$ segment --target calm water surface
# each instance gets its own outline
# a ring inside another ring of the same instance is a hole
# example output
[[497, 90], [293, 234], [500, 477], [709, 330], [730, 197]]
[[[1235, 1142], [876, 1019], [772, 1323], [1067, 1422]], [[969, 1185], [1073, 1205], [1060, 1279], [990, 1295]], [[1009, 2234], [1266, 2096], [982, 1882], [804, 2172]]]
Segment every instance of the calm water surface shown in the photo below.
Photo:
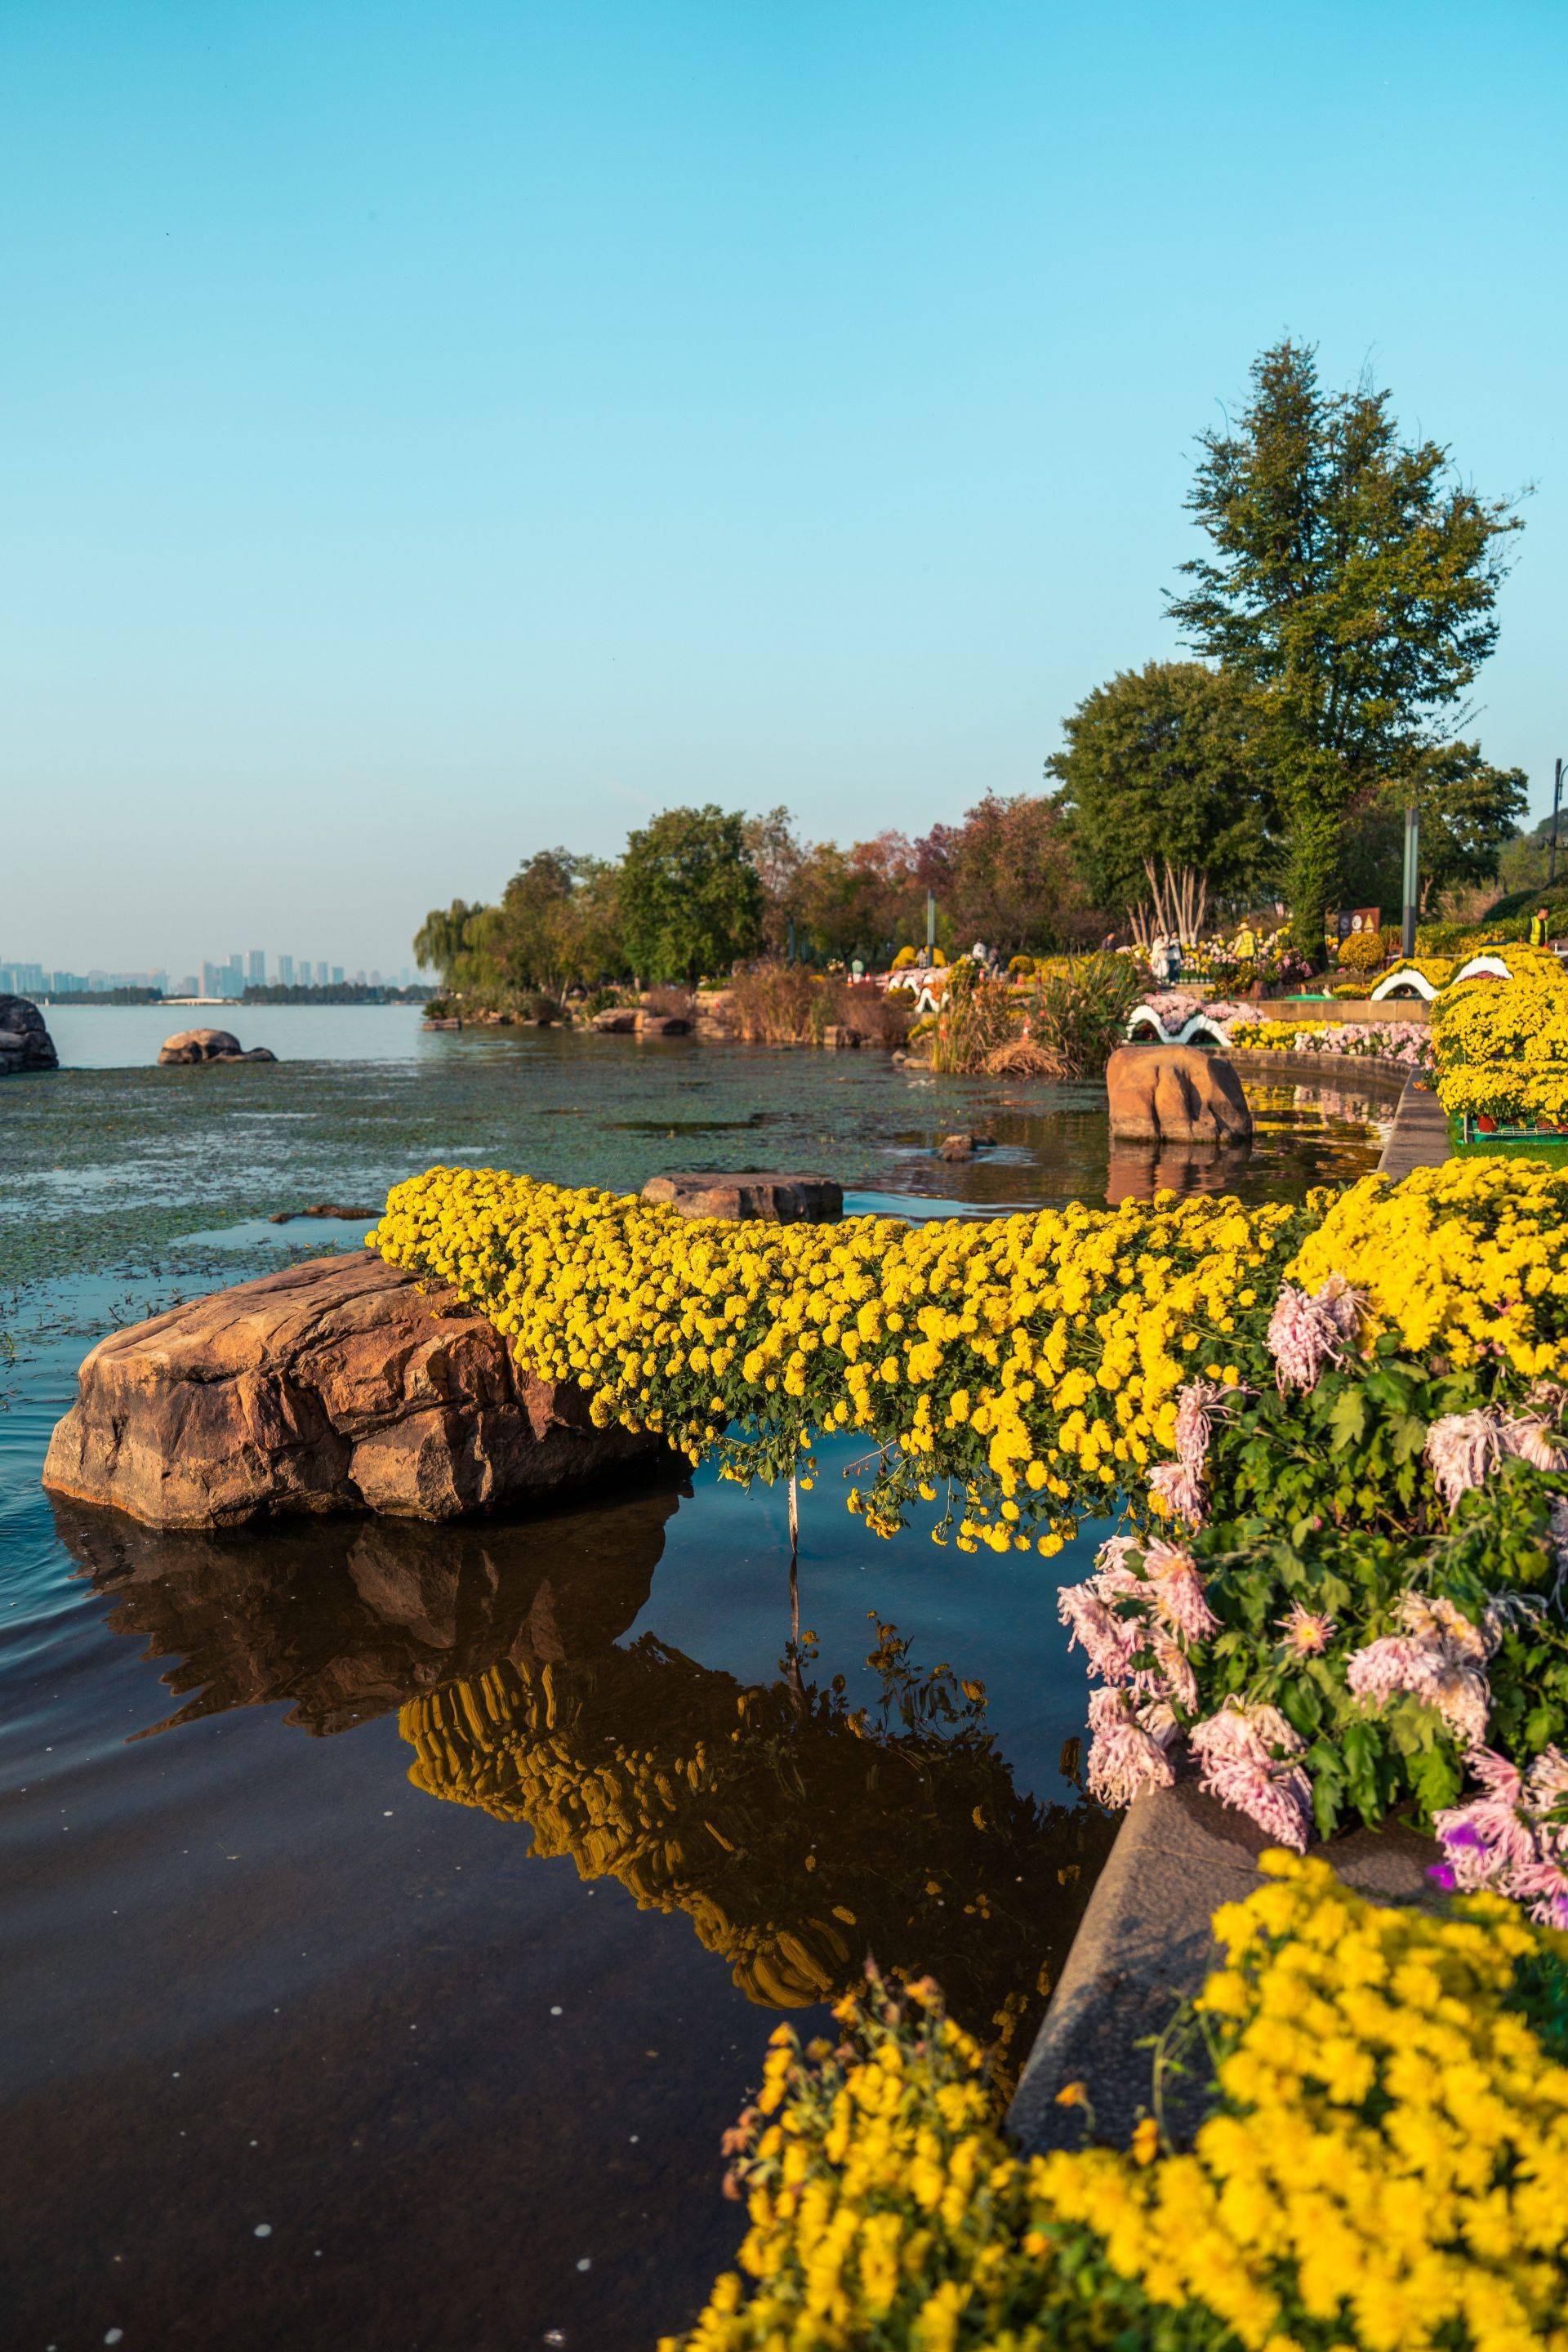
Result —
[[[9, 2343], [26, 2347], [569, 2347], [630, 2352], [687, 2320], [740, 2237], [738, 2210], [720, 2198], [718, 2137], [756, 2081], [767, 2035], [784, 2013], [808, 2028], [865, 1962], [932, 1969], [1007, 2077], [1020, 2061], [1109, 1837], [1061, 1768], [1083, 1721], [1084, 1679], [1055, 1619], [1056, 1580], [1081, 1573], [1093, 1532], [1060, 1565], [877, 1541], [842, 1509], [843, 1446], [805, 1503], [800, 1581], [806, 1654], [792, 1665], [784, 1500], [698, 1481], [599, 1494], [546, 1517], [439, 1532], [361, 1519], [223, 1537], [166, 1537], [43, 1497], [37, 1469], [87, 1339], [304, 1249], [353, 1247], [363, 1227], [267, 1221], [316, 1201], [374, 1210], [390, 1181], [443, 1159], [628, 1188], [669, 1165], [820, 1167], [868, 1205], [979, 1213], [1175, 1182], [1279, 1195], [1369, 1166], [1390, 1106], [1262, 1095], [1254, 1152], [1222, 1168], [1108, 1155], [1101, 1090], [941, 1082], [894, 1071], [880, 1055], [787, 1055], [534, 1034], [424, 1034], [405, 1009], [257, 1009], [227, 1023], [289, 1057], [273, 1068], [155, 1069], [167, 1012], [112, 1008], [54, 1016], [66, 1071], [0, 1089], [0, 1278], [16, 1359], [0, 1369], [0, 1804], [7, 2192], [0, 2206]], [[954, 1168], [934, 1148], [961, 1125], [995, 1137], [995, 1150]]]

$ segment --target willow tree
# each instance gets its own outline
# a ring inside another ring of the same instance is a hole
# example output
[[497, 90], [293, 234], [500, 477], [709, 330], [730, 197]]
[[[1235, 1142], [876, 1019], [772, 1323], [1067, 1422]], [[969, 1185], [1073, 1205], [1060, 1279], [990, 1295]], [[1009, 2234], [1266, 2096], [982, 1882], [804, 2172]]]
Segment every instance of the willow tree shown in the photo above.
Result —
[[1345, 815], [1362, 794], [1415, 768], [1424, 751], [1453, 736], [1465, 694], [1497, 641], [1496, 597], [1508, 568], [1508, 536], [1521, 526], [1508, 500], [1482, 499], [1454, 474], [1447, 449], [1431, 440], [1404, 441], [1384, 390], [1324, 391], [1313, 351], [1287, 341], [1261, 354], [1252, 368], [1252, 396], [1236, 428], [1205, 432], [1189, 504], [1213, 549], [1183, 567], [1193, 586], [1168, 604], [1188, 644], [1223, 665], [1249, 696], [1285, 825], [1294, 944], [1316, 962], [1322, 954], [1324, 912], [1335, 891]]

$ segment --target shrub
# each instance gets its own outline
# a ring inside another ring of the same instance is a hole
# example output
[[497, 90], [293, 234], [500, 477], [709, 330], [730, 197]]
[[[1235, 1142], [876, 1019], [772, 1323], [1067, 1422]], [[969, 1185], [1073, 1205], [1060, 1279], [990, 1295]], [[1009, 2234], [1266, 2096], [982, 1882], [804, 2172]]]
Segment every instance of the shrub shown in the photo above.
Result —
[[918, 961], [916, 950], [912, 946], [906, 944], [899, 949], [892, 959], [890, 968], [894, 971], [905, 970], [915, 964]]
[[805, 1045], [818, 1040], [824, 1022], [825, 983], [803, 964], [771, 960], [737, 971], [729, 990], [731, 1017], [742, 1037], [748, 1042], [775, 1045]]
[[837, 979], [829, 981], [820, 994], [818, 1036], [823, 1026], [832, 1024], [849, 1029], [868, 1044], [891, 1048], [905, 1044], [912, 1019], [913, 997], [908, 990], [884, 992], [873, 982]]
[[643, 999], [644, 1007], [650, 1013], [662, 1016], [693, 1020], [696, 1013], [696, 997], [691, 990], [677, 984], [662, 983], [648, 988]]
[[1265, 1887], [1213, 1916], [1221, 1959], [1194, 2004], [1186, 2045], [1202, 2065], [1204, 2119], [1185, 2147], [1165, 2127], [1159, 2051], [1152, 2100], [1128, 2147], [1024, 2158], [1000, 2127], [979, 2047], [951, 2021], [929, 1979], [839, 2003], [837, 2046], [777, 2029], [758, 2096], [725, 2142], [750, 2223], [736, 2271], [721, 2275], [695, 2328], [660, 2352], [1083, 2352], [1113, 2346], [1128, 2352], [1394, 2352], [1405, 2345], [1500, 2352], [1560, 2344], [1565, 2272], [1561, 2199], [1568, 2161], [1561, 2021], [1567, 1995], [1563, 1939], [1511, 1917], [1494, 1897], [1470, 1898], [1444, 1917], [1367, 1902], [1314, 1860], [1264, 1854]]
[[1351, 934], [1338, 943], [1337, 960], [1342, 969], [1367, 974], [1378, 971], [1387, 959], [1380, 931], [1363, 931]]
[[1035, 975], [1036, 964], [1034, 958], [1025, 954], [1017, 954], [1011, 958], [1007, 966], [1008, 974], [1015, 978], [1027, 978]]
[[1026, 1018], [1025, 1039], [1049, 1057], [1062, 1079], [1098, 1076], [1123, 1038], [1127, 1017], [1142, 993], [1141, 978], [1130, 960], [1108, 953], [1089, 955], [1053, 964], [1037, 986]]
[[1008, 985], [965, 956], [953, 968], [937, 1012], [931, 1055], [932, 1070], [948, 1075], [974, 1075], [984, 1071], [990, 1055], [1016, 1034], [1019, 1015]]
[[516, 1001], [516, 1014], [519, 1019], [544, 1025], [558, 1024], [563, 1016], [563, 1009], [558, 1000], [544, 992], [534, 990], [522, 992]]

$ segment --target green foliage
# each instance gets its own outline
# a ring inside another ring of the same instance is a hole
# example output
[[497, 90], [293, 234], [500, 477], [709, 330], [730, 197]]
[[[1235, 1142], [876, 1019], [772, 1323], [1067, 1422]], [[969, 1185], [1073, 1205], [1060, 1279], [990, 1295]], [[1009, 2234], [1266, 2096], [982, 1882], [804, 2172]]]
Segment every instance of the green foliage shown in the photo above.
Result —
[[762, 881], [747, 856], [744, 819], [709, 805], [669, 809], [630, 835], [619, 876], [618, 898], [623, 944], [635, 971], [645, 980], [694, 982], [705, 972], [725, 973], [737, 960], [754, 952], [762, 940], [763, 898]]
[[1022, 794], [1005, 798], [988, 793], [956, 828], [939, 824], [914, 845], [921, 886], [935, 890], [949, 919], [951, 936], [962, 950], [979, 940], [1001, 953], [1047, 950], [1098, 940], [1104, 927], [1104, 915], [1090, 904], [1080, 881], [1068, 823], [1053, 797]]
[[1446, 450], [1433, 441], [1402, 442], [1386, 391], [1324, 392], [1311, 351], [1287, 341], [1261, 354], [1252, 369], [1253, 394], [1236, 430], [1206, 432], [1189, 505], [1215, 551], [1184, 566], [1193, 586], [1169, 607], [1190, 645], [1224, 665], [1249, 696], [1288, 828], [1294, 944], [1321, 961], [1324, 912], [1335, 894], [1340, 828], [1353, 802], [1427, 750], [1437, 717], [1462, 698], [1496, 641], [1495, 599], [1507, 569], [1506, 539], [1520, 524], [1504, 500], [1483, 500], [1453, 476]]
[[1160, 860], [1203, 874], [1216, 895], [1238, 899], [1256, 887], [1274, 861], [1272, 790], [1246, 699], [1227, 674], [1195, 662], [1149, 662], [1141, 671], [1123, 671], [1090, 693], [1063, 724], [1068, 745], [1046, 762], [1063, 787], [1058, 802], [1068, 820], [1079, 872], [1095, 902], [1120, 911], [1146, 896], [1145, 860]]

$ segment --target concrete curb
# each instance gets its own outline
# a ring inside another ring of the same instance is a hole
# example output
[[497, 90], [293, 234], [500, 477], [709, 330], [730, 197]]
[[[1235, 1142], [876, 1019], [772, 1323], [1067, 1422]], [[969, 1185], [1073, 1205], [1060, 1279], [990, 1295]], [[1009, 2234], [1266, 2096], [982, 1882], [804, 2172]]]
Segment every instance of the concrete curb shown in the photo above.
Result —
[[[1085, 2082], [1094, 2108], [1096, 2136], [1123, 2143], [1150, 2098], [1151, 2052], [1139, 2042], [1166, 2026], [1181, 2000], [1198, 1990], [1215, 1957], [1209, 1920], [1219, 1904], [1244, 1898], [1260, 1885], [1256, 1857], [1273, 1843], [1244, 1815], [1186, 1782], [1138, 1798], [1129, 1811], [1092, 1894], [1008, 2112], [1009, 2127], [1026, 2148], [1077, 2147], [1083, 2142], [1082, 2111], [1056, 2106], [1056, 2095], [1068, 2082]], [[1393, 1823], [1380, 1832], [1359, 1830], [1317, 1849], [1352, 1886], [1382, 1902], [1406, 1903], [1435, 1900], [1426, 1870], [1438, 1856], [1435, 1843]]]
[[1419, 1079], [1412, 1078], [1405, 1087], [1395, 1114], [1394, 1123], [1379, 1160], [1378, 1172], [1398, 1179], [1419, 1168], [1442, 1166], [1451, 1155], [1447, 1118], [1435, 1094]]
[[1223, 1052], [1241, 1076], [1255, 1083], [1307, 1084], [1335, 1087], [1338, 1090], [1354, 1092], [1358, 1082], [1384, 1092], [1405, 1086], [1411, 1075], [1408, 1065], [1382, 1056], [1321, 1054], [1300, 1051], [1226, 1047]]

